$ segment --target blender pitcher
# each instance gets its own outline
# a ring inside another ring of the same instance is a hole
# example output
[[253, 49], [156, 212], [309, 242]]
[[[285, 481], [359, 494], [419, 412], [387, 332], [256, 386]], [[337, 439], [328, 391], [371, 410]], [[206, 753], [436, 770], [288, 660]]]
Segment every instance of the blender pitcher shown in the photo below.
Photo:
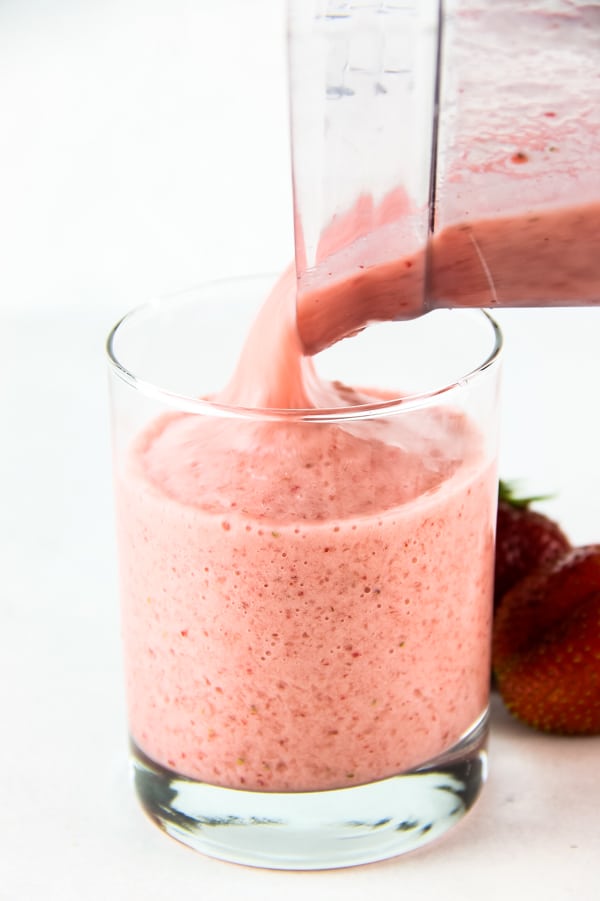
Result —
[[[600, 4], [554, 0], [525, 3], [514, 0], [426, 0], [412, 3], [381, 0], [289, 0], [290, 91], [298, 292], [298, 325], [305, 348], [310, 354], [376, 320], [413, 317], [436, 307], [566, 306], [600, 304]], [[345, 302], [347, 284], [352, 285], [353, 305]]]

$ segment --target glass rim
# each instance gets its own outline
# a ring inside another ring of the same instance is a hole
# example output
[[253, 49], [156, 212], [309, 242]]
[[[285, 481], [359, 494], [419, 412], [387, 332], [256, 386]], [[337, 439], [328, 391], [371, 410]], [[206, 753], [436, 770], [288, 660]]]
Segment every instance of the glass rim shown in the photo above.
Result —
[[486, 309], [456, 308], [448, 312], [485, 319], [490, 327], [493, 338], [491, 348], [481, 363], [457, 378], [434, 389], [421, 392], [412, 392], [372, 403], [326, 408], [298, 408], [248, 407], [225, 403], [205, 398], [183, 394], [163, 388], [150, 380], [139, 377], [120, 361], [115, 349], [115, 341], [120, 331], [133, 320], [153, 310], [157, 310], [176, 299], [182, 299], [199, 291], [252, 281], [258, 283], [274, 276], [253, 275], [219, 279], [204, 282], [194, 287], [144, 302], [125, 313], [109, 331], [105, 344], [105, 348], [110, 370], [114, 375], [142, 394], [178, 411], [227, 418], [279, 421], [327, 422], [364, 419], [431, 405], [451, 393], [465, 387], [484, 373], [500, 359], [504, 342], [500, 326]]

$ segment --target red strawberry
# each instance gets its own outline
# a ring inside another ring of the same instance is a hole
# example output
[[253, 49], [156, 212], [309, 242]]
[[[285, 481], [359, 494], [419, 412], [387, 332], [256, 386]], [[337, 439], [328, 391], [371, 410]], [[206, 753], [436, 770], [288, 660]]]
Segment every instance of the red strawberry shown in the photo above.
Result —
[[493, 644], [493, 665], [499, 691], [508, 709], [518, 718], [540, 730], [565, 734], [600, 734], [600, 544], [569, 550], [558, 560], [539, 569], [524, 579], [505, 595], [495, 617]]
[[496, 563], [494, 593], [494, 605], [496, 609], [504, 595], [519, 581], [539, 566], [555, 560], [571, 547], [570, 542], [557, 523], [540, 513], [530, 509], [531, 503], [542, 498], [531, 498], [519, 499], [514, 496], [510, 485], [500, 481], [496, 541]]

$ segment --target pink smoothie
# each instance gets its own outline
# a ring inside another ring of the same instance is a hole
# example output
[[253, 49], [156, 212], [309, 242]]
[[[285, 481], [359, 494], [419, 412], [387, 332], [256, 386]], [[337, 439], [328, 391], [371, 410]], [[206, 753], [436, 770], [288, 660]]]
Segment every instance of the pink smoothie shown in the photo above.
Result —
[[[408, 770], [452, 747], [486, 710], [489, 685], [489, 646], [496, 473], [475, 427], [459, 412], [424, 409], [406, 415], [337, 423], [241, 420], [184, 414], [165, 414], [139, 435], [118, 478], [117, 501], [130, 729], [135, 743], [152, 760], [185, 776], [229, 787], [274, 791], [327, 789], [369, 782]], [[287, 272], [258, 319], [233, 380], [218, 400], [274, 406], [331, 406], [382, 401], [379, 396], [316, 380], [310, 361], [302, 357], [293, 324], [294, 274]]]

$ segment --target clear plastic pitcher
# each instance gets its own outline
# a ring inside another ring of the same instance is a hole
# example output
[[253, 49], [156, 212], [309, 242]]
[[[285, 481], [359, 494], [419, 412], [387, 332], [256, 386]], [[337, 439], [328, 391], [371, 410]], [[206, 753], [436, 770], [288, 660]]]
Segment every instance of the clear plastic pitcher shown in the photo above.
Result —
[[[298, 325], [309, 353], [375, 320], [415, 316], [437, 306], [564, 306], [600, 303], [600, 4], [552, 0], [524, 3], [514, 0], [422, 0], [418, 2], [289, 0], [290, 84], [298, 282]], [[350, 279], [353, 304], [344, 303]]]

